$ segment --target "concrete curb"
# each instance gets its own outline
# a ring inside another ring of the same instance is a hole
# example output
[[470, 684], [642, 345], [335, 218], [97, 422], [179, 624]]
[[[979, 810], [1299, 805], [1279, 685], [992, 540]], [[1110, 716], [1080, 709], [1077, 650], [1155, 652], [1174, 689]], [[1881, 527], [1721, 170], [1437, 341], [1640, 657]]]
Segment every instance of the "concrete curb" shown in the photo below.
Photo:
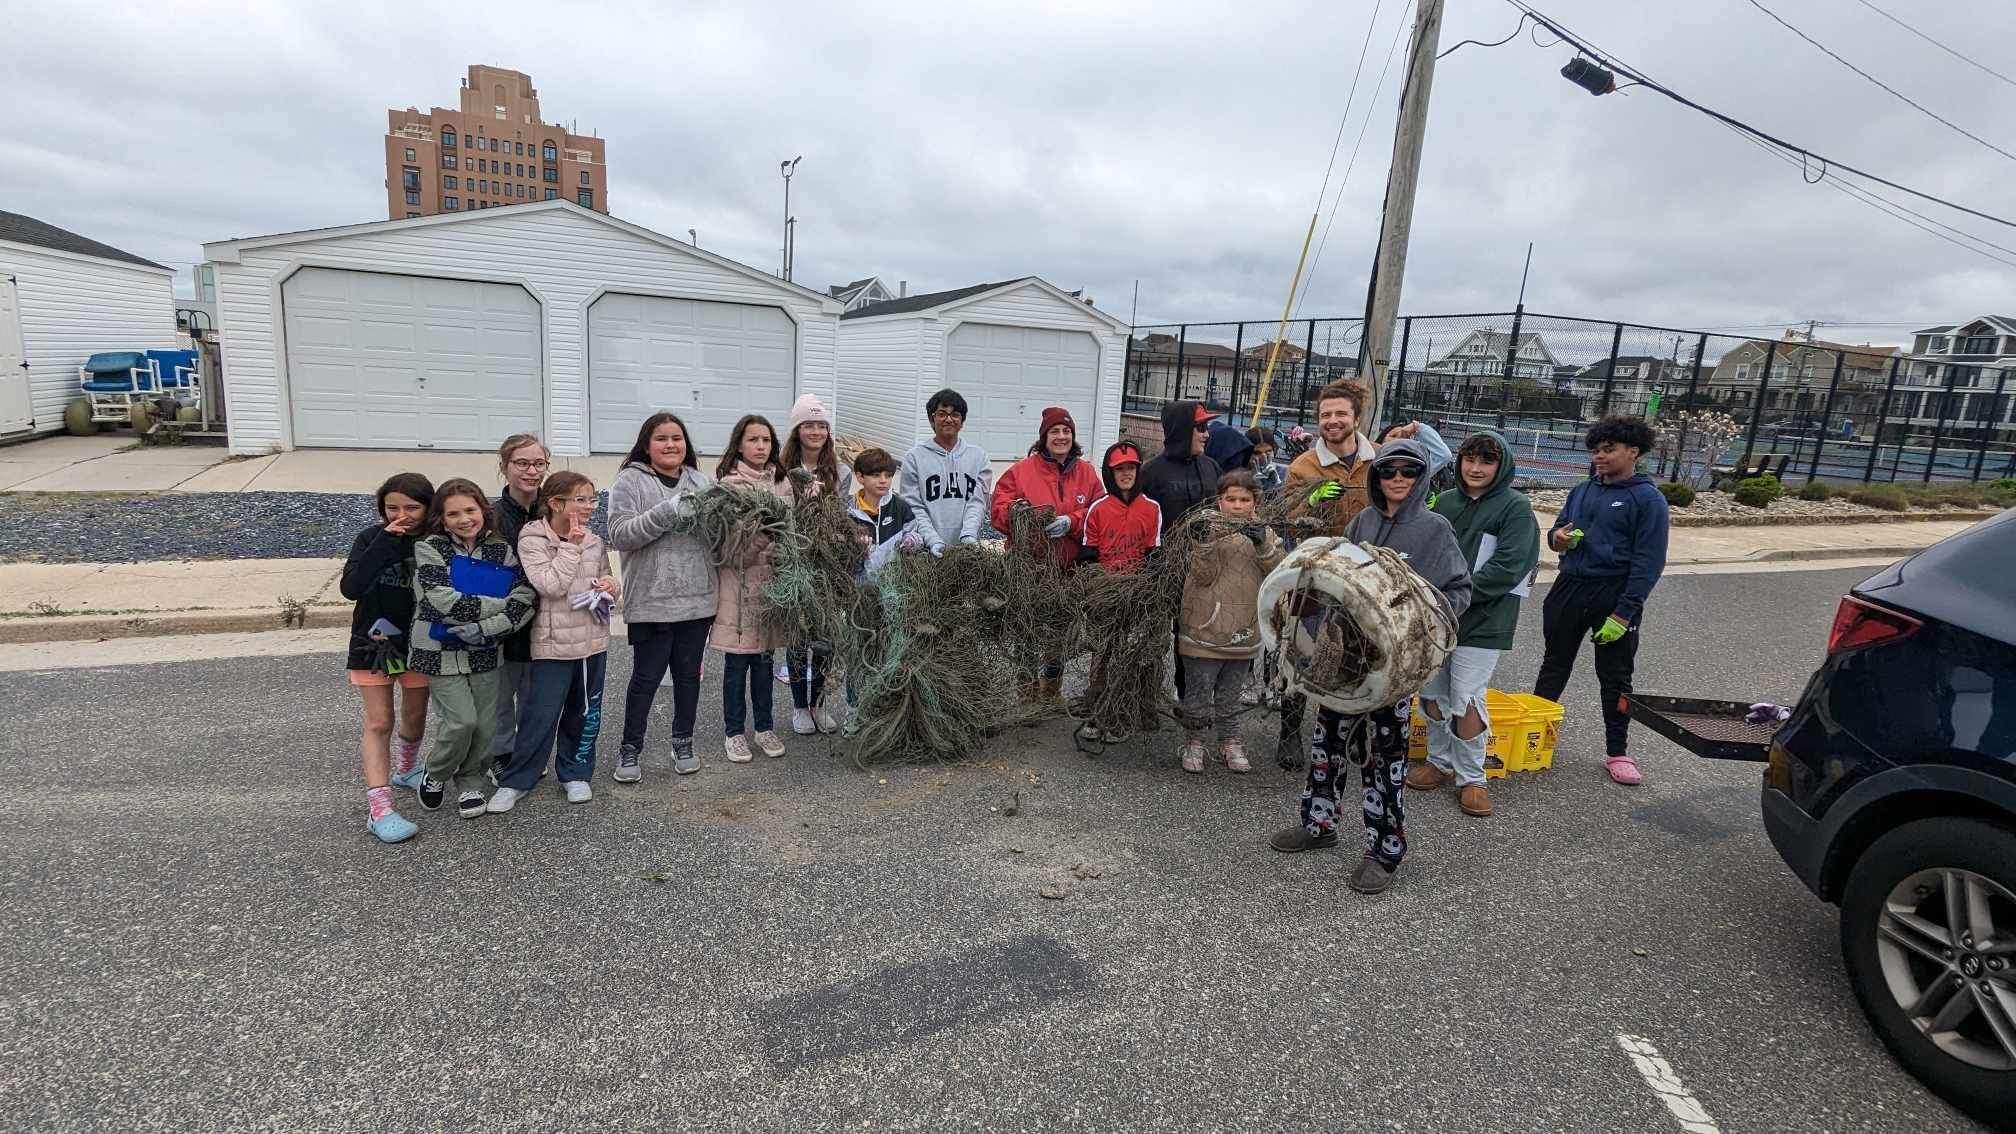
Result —
[[[1965, 511], [1849, 514], [1817, 516], [1727, 515], [1688, 515], [1684, 509], [1674, 508], [1669, 511], [1669, 521], [1672, 527], [1701, 528], [1834, 526], [1858, 524], [1882, 524], [1928, 522], [1970, 522], [1992, 518], [2001, 512], [1994, 510], [1969, 510]], [[1556, 516], [1559, 512], [1535, 508], [1536, 515]]]
[[346, 606], [307, 608], [303, 621], [291, 622], [283, 609], [209, 610], [111, 615], [83, 615], [23, 618], [0, 620], [0, 643], [13, 644], [65, 641], [91, 641], [118, 638], [191, 635], [348, 627], [351, 610]]

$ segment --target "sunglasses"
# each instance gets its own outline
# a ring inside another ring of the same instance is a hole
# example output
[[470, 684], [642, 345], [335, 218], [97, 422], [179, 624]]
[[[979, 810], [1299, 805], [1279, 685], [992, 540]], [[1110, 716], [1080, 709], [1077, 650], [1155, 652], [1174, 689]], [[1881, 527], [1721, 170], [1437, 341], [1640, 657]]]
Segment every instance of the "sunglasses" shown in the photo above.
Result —
[[1372, 471], [1375, 477], [1380, 480], [1401, 479], [1418, 479], [1423, 467], [1413, 463], [1394, 463], [1390, 464], [1375, 465]]
[[1195, 424], [1194, 431], [1198, 433], [1207, 433], [1209, 429], [1209, 422], [1200, 422]]

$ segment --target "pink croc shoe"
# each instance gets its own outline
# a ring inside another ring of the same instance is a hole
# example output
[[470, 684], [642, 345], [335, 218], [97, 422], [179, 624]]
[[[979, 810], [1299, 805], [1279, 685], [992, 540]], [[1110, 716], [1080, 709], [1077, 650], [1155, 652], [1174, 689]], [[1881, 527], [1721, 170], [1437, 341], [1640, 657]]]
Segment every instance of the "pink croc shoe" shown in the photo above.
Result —
[[1631, 756], [1619, 754], [1610, 756], [1605, 761], [1606, 769], [1611, 779], [1618, 784], [1628, 786], [1639, 785], [1642, 781], [1642, 775]]

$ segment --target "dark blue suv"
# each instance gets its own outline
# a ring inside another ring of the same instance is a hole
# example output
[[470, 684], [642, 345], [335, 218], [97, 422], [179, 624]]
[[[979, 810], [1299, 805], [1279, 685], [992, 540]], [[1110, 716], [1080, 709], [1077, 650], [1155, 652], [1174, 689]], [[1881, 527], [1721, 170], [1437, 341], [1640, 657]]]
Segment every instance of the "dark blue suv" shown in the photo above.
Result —
[[1977, 525], [1880, 572], [1841, 599], [1829, 637], [1827, 656], [1784, 725], [1744, 738], [1741, 715], [1714, 721], [1716, 703], [1651, 697], [1632, 714], [1703, 755], [1767, 760], [1762, 797], [1764, 824], [1777, 851], [1810, 890], [1840, 908], [1840, 943], [1850, 982], [1875, 1031], [1905, 1067], [1953, 1104], [1991, 1123], [2008, 1122], [2016, 1108], [2016, 509]]

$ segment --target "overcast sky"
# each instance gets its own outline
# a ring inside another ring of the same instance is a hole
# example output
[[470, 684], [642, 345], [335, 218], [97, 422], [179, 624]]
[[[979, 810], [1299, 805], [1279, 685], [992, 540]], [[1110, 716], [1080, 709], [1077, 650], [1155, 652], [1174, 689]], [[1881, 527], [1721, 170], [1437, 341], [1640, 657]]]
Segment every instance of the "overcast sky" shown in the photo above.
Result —
[[[1374, 3], [1080, 3], [760, 5], [328, 4], [208, 5], [7, 5], [8, 113], [0, 122], [0, 204], [178, 267], [199, 260], [203, 241], [384, 218], [382, 140], [388, 107], [452, 105], [467, 64], [483, 62], [530, 73], [547, 117], [606, 137], [615, 215], [775, 271], [782, 209], [778, 161], [803, 153], [791, 203], [800, 220], [796, 280], [818, 287], [870, 274], [923, 291], [1036, 273], [1125, 317], [1139, 280], [1139, 321], [1269, 319], [1278, 314], [1374, 10]], [[1642, 89], [1594, 99], [1557, 75], [1571, 50], [1537, 47], [1529, 31], [1500, 48], [1458, 50], [1438, 70], [1402, 313], [1510, 310], [1528, 240], [1535, 243], [1530, 309], [1693, 328], [1799, 321], [1929, 323], [2016, 309], [2016, 269], [1953, 246], [1818, 184], [1707, 119]], [[1542, 0], [1542, 10], [1680, 92], [1797, 143], [1990, 213], [2016, 214], [2016, 162], [1944, 128], [1800, 41], [1743, 0], [1657, 4]], [[2016, 88], [1965, 65], [1849, 0], [1764, 0], [1783, 17], [1932, 110], [2016, 152]], [[1333, 177], [1333, 193], [1368, 110], [1371, 118], [1301, 312], [1351, 315], [1362, 308], [1404, 58], [1371, 95], [1409, 5], [1383, 0]], [[1996, 0], [1873, 1], [2006, 74], [2016, 10]], [[1506, 36], [1518, 14], [1500, 0], [1449, 0], [1441, 43]], [[2016, 231], [1913, 202], [1919, 211], [2016, 249]], [[1908, 326], [1837, 326], [1821, 337], [1893, 342]]]

